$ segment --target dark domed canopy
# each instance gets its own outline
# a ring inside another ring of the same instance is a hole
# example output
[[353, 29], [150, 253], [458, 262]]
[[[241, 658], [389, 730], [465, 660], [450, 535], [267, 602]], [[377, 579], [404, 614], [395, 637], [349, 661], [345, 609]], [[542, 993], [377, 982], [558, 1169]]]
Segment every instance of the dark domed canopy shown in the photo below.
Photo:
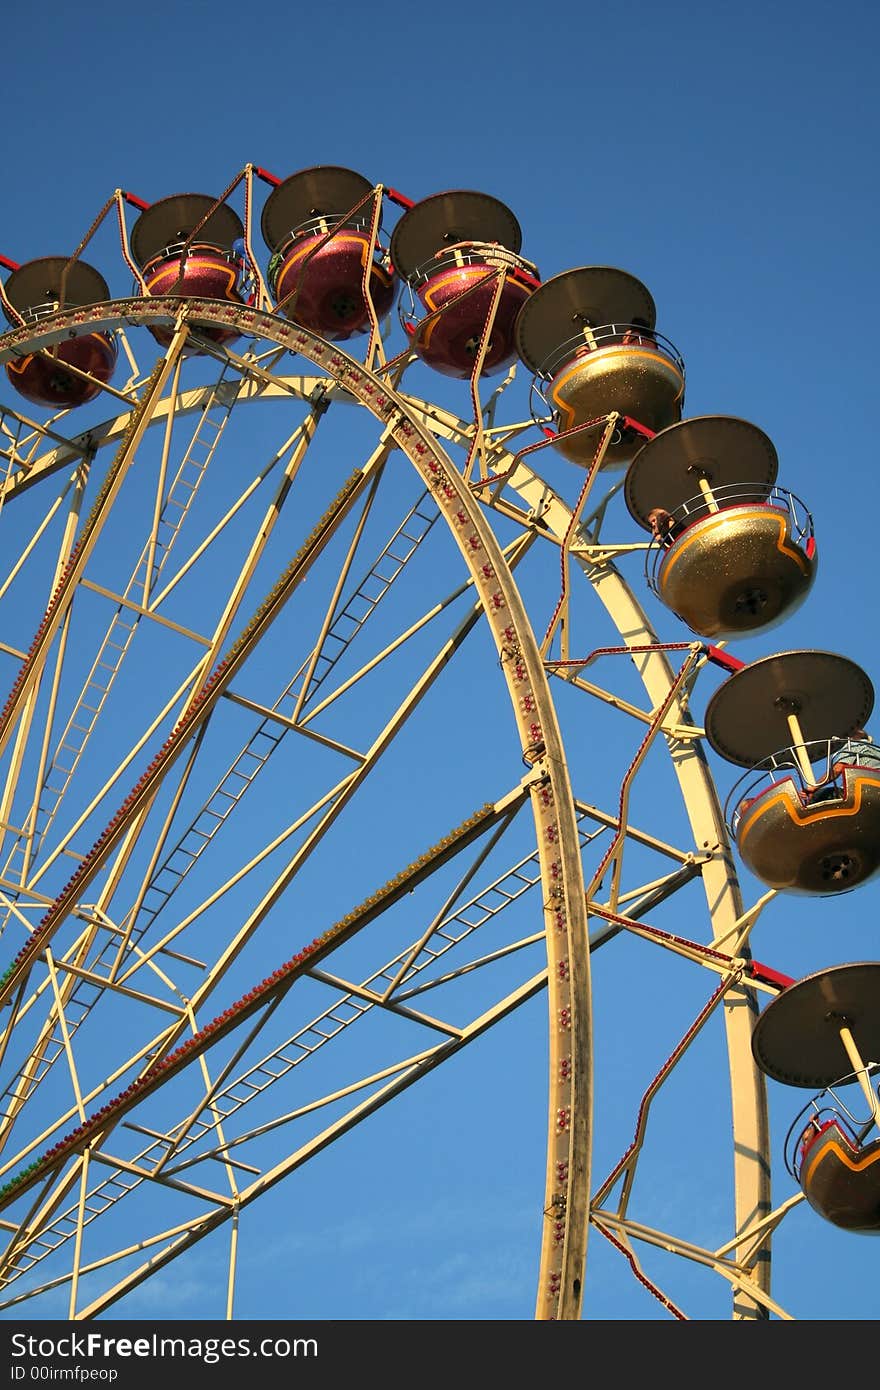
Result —
[[233, 209], [223, 203], [210, 212], [217, 200], [209, 195], [188, 193], [168, 197], [152, 204], [141, 213], [132, 227], [130, 241], [132, 256], [141, 270], [169, 245], [186, 240], [206, 215], [210, 213], [194, 240], [228, 250], [243, 233], [243, 224]]
[[[292, 231], [315, 218], [340, 219], [370, 194], [374, 186], [363, 176], [351, 170], [335, 166], [317, 166], [293, 174], [276, 187], [267, 199], [262, 212], [261, 229], [266, 244], [273, 251], [283, 244]], [[372, 205], [367, 201], [357, 219], [372, 213]]]
[[4, 292], [11, 305], [21, 313], [40, 305], [56, 301], [60, 298], [61, 286], [64, 278], [64, 306], [78, 306], [105, 302], [111, 298], [107, 283], [98, 271], [86, 263], [78, 260], [71, 263], [70, 257], [45, 257], [28, 262], [11, 272], [4, 285]]
[[717, 689], [707, 704], [704, 723], [708, 742], [726, 760], [749, 768], [785, 748], [791, 747], [793, 742], [788, 716], [796, 715], [805, 742], [845, 736], [865, 727], [873, 707], [874, 689], [864, 670], [844, 656], [825, 651], [807, 650], [786, 652], [764, 657], [731, 674]]
[[773, 1079], [789, 1085], [811, 1089], [854, 1082], [853, 1067], [840, 1036], [841, 1025], [848, 1027], [865, 1062], [880, 1058], [880, 962], [859, 962], [838, 965], [805, 977], [786, 988], [763, 1010], [752, 1033], [752, 1053], [759, 1068]]
[[567, 341], [575, 337], [583, 328], [639, 322], [649, 329], [653, 329], [656, 321], [656, 308], [650, 292], [634, 275], [614, 267], [588, 266], [565, 271], [544, 282], [524, 305], [517, 322], [517, 352], [524, 364], [534, 372], [539, 372], [548, 359]]
[[518, 255], [522, 242], [521, 228], [515, 216], [505, 204], [487, 194], [470, 190], [453, 190], [433, 195], [415, 204], [400, 219], [391, 238], [391, 258], [396, 269], [407, 280], [436, 253], [456, 243], [470, 241], [499, 244]]
[[690, 418], [671, 425], [659, 432], [637, 451], [628, 469], [625, 487], [625, 501], [631, 515], [646, 530], [651, 529], [647, 517], [654, 507], [663, 507], [669, 512], [700, 495], [700, 476], [715, 490], [737, 484], [749, 485], [751, 497], [768, 496], [777, 476], [778, 460], [776, 449], [766, 434], [755, 425], [736, 417], [718, 415]]

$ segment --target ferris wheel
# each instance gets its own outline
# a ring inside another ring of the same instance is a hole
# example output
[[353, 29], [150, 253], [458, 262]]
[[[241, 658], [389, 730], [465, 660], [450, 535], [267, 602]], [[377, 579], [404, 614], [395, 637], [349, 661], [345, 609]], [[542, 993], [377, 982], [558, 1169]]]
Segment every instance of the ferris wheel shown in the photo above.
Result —
[[[430, 1184], [434, 1211], [445, 1211], [444, 1172], [467, 1176], [476, 1208], [521, 1180], [531, 1197], [517, 1229], [534, 1318], [591, 1317], [591, 1270], [613, 1265], [637, 1316], [795, 1317], [773, 1275], [777, 1251], [795, 1222], [848, 1238], [880, 1229], [879, 962], [857, 960], [792, 979], [751, 938], [780, 893], [836, 898], [880, 869], [880, 760], [865, 729], [874, 705], [870, 676], [836, 651], [784, 651], [744, 664], [735, 638], [771, 630], [808, 599], [818, 559], [809, 505], [780, 481], [776, 448], [759, 425], [731, 416], [685, 414], [685, 358], [661, 332], [651, 291], [627, 269], [584, 265], [543, 280], [513, 211], [489, 193], [458, 188], [414, 199], [349, 169], [321, 165], [280, 177], [248, 164], [222, 194], [174, 193], [151, 202], [117, 190], [73, 252], [14, 261], [5, 255], [0, 582], [0, 887], [2, 1038], [0, 1307], [37, 1317], [125, 1316], [145, 1286], [183, 1274], [209, 1248], [214, 1318], [239, 1316], [243, 1271], [283, 1226], [271, 1271], [299, 1311], [316, 1267], [295, 1242], [391, 1205], [412, 1230]], [[370, 1271], [370, 1243], [354, 1258], [329, 1249], [322, 1317]], [[790, 1097], [789, 1135], [770, 1134], [767, 1079]], [[725, 804], [712, 770], [740, 769]], [[462, 1252], [487, 1239], [462, 1217]], [[393, 1317], [405, 1293], [390, 1280], [384, 1306]]]

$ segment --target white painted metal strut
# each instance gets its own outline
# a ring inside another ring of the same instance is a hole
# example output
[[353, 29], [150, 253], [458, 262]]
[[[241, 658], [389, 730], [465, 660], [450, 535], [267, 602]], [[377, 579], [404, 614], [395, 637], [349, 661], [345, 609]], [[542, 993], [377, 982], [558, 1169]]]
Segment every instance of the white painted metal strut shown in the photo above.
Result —
[[[528, 789], [538, 835], [548, 943], [551, 1074], [547, 1178], [537, 1317], [579, 1317], [588, 1214], [591, 1086], [589, 965], [578, 835], [567, 767], [544, 671], [528, 620], [483, 510], [435, 440], [435, 434], [473, 444], [473, 428], [435, 409], [422, 410], [344, 354], [273, 315], [236, 310], [241, 328], [310, 358], [340, 398], [353, 399], [370, 410], [417, 469], [437, 503], [472, 574], [497, 649], [514, 708], [523, 754], [535, 772]], [[733, 1095], [738, 1230], [769, 1206], [766, 1173], [767, 1136], [762, 1085], [747, 1055], [754, 1010], [754, 994], [740, 987], [730, 990], [726, 1014]], [[715, 939], [724, 939], [742, 918], [738, 889], [711, 779], [696, 737], [673, 761], [692, 826]], [[652, 708], [658, 709], [669, 696], [674, 676], [632, 593], [607, 559], [571, 547], [569, 553], [579, 564], [627, 642], [652, 648], [637, 658]], [[521, 463], [507, 481], [527, 505], [515, 515], [527, 521], [531, 511], [560, 545], [571, 535], [571, 512]], [[181, 303], [137, 300], [121, 307], [127, 322], [167, 321]], [[765, 1316], [769, 1302], [744, 1279], [737, 1284], [735, 1317]], [[259, 381], [241, 400], [288, 389], [277, 379]], [[481, 456], [511, 461], [487, 430], [481, 443]], [[673, 699], [669, 718], [684, 730], [691, 723], [685, 704]], [[608, 823], [624, 835], [634, 833], [624, 814]], [[85, 319], [94, 326], [120, 306], [108, 306]], [[759, 1260], [755, 1287], [763, 1289], [769, 1265]], [[9, 495], [32, 479], [20, 475], [8, 483]], [[34, 474], [59, 466], [56, 450], [52, 462], [36, 466]], [[52, 336], [54, 320], [38, 327]], [[230, 315], [224, 306], [221, 322], [228, 327]]]
[[[564, 752], [545, 673], [528, 619], [498, 542], [481, 509], [437, 441], [409, 416], [405, 401], [359, 363], [282, 319], [247, 309], [233, 310], [208, 304], [200, 306], [199, 317], [210, 323], [215, 314], [223, 326], [285, 345], [318, 365], [383, 424], [431, 491], [466, 564], [495, 645], [511, 699], [523, 757], [540, 775], [529, 785], [544, 891], [544, 918], [547, 931], [552, 1077], [549, 1118], [546, 1210], [551, 1208], [555, 1219], [544, 1221], [537, 1313], [541, 1318], [572, 1318], [580, 1315], [586, 1242], [590, 1159], [591, 1078], [589, 965], [585, 901], [576, 819]], [[94, 330], [101, 321], [151, 324], [180, 314], [181, 301], [139, 300], [76, 313], [78, 331]], [[63, 333], [72, 320], [64, 314], [28, 333], [32, 349], [41, 346], [46, 328]], [[80, 891], [107, 856], [108, 840], [76, 887]], [[50, 927], [61, 920], [61, 902], [43, 921]], [[138, 808], [130, 802], [124, 822], [114, 833], [115, 841]], [[30, 960], [30, 955], [5, 987], [9, 993]], [[4, 339], [14, 353], [19, 335], [14, 332]], [[47, 944], [51, 931], [45, 931], [35, 951]]]

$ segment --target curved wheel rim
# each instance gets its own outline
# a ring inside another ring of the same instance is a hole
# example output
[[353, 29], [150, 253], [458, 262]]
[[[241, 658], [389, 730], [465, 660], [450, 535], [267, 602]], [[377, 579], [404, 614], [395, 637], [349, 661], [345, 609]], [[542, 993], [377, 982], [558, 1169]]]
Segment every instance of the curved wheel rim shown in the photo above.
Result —
[[[198, 318], [289, 347], [323, 368], [380, 423], [385, 454], [392, 445], [408, 456], [446, 521], [493, 637], [515, 717], [536, 836], [548, 944], [548, 989], [552, 1017], [566, 1016], [564, 1043], [551, 1031], [553, 1086], [551, 1114], [568, 1113], [566, 1124], [551, 1123], [547, 1186], [564, 1193], [566, 1240], [545, 1222], [537, 1316], [570, 1317], [579, 1315], [586, 1232], [585, 1214], [589, 1172], [590, 1067], [588, 958], [584, 894], [573, 800], [546, 680], [534, 639], [501, 548], [456, 471], [430, 434], [408, 415], [405, 401], [359, 363], [285, 320], [245, 309], [199, 302]], [[39, 335], [15, 332], [5, 337], [2, 356], [49, 346], [67, 331], [95, 331], [98, 325], [165, 324], [179, 334], [141, 391], [141, 401], [120, 433], [114, 457], [75, 542], [72, 533], [52, 586], [51, 596], [0, 716], [0, 738], [6, 748], [15, 743], [46, 670], [50, 652], [63, 629], [107, 517], [111, 516], [142, 437], [168, 386], [174, 393], [177, 356], [185, 341], [184, 319], [191, 307], [180, 302], [138, 300], [72, 312], [41, 323]], [[27, 935], [3, 977], [4, 994], [19, 1007], [57, 934], [98, 883], [103, 869], [123, 849], [174, 761], [200, 733], [240, 664], [250, 653], [261, 622], [261, 608], [229, 646], [230, 624], [221, 622], [223, 641], [210, 644], [210, 656], [157, 758], [142, 775], [75, 870], [73, 878], [49, 903], [36, 929]], [[86, 1134], [51, 1133], [62, 1152], [38, 1158], [36, 1174], [16, 1172], [6, 1202], [21, 1201], [37, 1182], [53, 1180], [71, 1159], [82, 1183], [102, 1125], [83, 1113]], [[181, 1058], [162, 1064], [168, 1049], [164, 1042], [129, 1094], [113, 1098], [103, 1127], [108, 1130], [155, 1085], [159, 1071], [173, 1077]], [[368, 487], [366, 474], [349, 481], [325, 512], [304, 548], [320, 546], [335, 530], [351, 498]], [[140, 1271], [70, 1314], [93, 1318], [146, 1275]], [[268, 594], [269, 617], [284, 604], [300, 578], [288, 570]], [[231, 1218], [231, 1211], [220, 1206], [200, 1227], [199, 1237]], [[149, 1265], [154, 1270], [173, 1258], [185, 1241], [175, 1241]], [[190, 1061], [210, 1039], [198, 1032], [185, 1060]], [[44, 477], [62, 465], [63, 450], [40, 470]], [[72, 1180], [69, 1174], [58, 1182], [59, 1194]], [[19, 481], [25, 491], [35, 478], [24, 476]], [[39, 1151], [35, 1142], [24, 1156]]]
[[[573, 545], [567, 558], [582, 571], [636, 663], [652, 709], [667, 703], [664, 728], [680, 731], [672, 739], [673, 765], [695, 843], [709, 910], [710, 935], [701, 963], [716, 951], [726, 991], [713, 1005], [724, 1014], [733, 1102], [736, 1206], [734, 1238], [719, 1257], [679, 1241], [678, 1253], [714, 1266], [734, 1288], [734, 1317], [759, 1317], [780, 1311], [769, 1295], [769, 1235], [777, 1220], [770, 1212], [769, 1151], [764, 1083], [752, 1063], [749, 1045], [758, 997], [749, 982], [748, 932], [765, 900], [745, 915], [714, 787], [688, 708], [690, 677], [677, 695], [673, 689], [688, 642], [675, 643], [665, 652], [638, 601], [598, 541], [598, 522], [583, 545]], [[517, 656], [524, 658], [529, 683], [511, 680], [503, 625], [492, 628], [516, 719], [521, 752], [534, 773], [533, 721], [524, 717], [523, 694], [538, 704], [553, 795], [552, 813], [532, 799], [545, 891], [556, 882], [544, 838], [553, 829], [569, 847], [578, 845], [578, 798], [574, 797], [566, 763], [567, 744], [558, 728], [544, 668], [566, 675], [538, 643], [494, 531], [473, 499], [481, 489], [464, 478], [435, 441], [454, 440], [472, 458], [480, 443], [472, 425], [391, 387], [357, 361], [286, 321], [256, 311], [202, 303], [182, 306], [206, 324], [215, 323], [276, 342], [314, 364], [322, 376], [294, 378], [292, 386], [275, 373], [267, 393], [359, 400], [407, 456], [445, 512], [453, 535], [488, 614], [496, 591], [482, 567], [487, 562], [515, 619]], [[630, 930], [630, 913], [603, 909], [595, 893], [583, 904], [584, 870], [576, 852], [567, 857], [563, 866], [566, 940], [563, 950], [547, 930], [550, 989], [550, 1105], [537, 1310], [538, 1317], [579, 1317], [588, 1210], [594, 1225], [640, 1270], [630, 1242], [651, 1236], [610, 1201], [607, 1181], [590, 1198], [591, 998], [587, 922]], [[493, 443], [488, 449], [497, 501], [503, 490], [520, 505], [516, 521], [553, 537], [556, 550], [571, 543], [572, 509], [518, 456]], [[174, 325], [183, 302], [134, 300], [64, 314], [3, 338], [3, 356], [52, 343], [64, 332], [112, 328], [118, 323]], [[64, 445], [42, 456], [36, 469], [10, 474], [5, 495], [24, 491], [71, 461]], [[13, 689], [14, 705], [3, 726], [11, 745], [15, 719], [28, 704], [27, 680]], [[559, 1047], [553, 1031], [566, 1007], [574, 1045], [569, 1053]], [[105, 430], [108, 445], [122, 446], [129, 416], [123, 414]], [[200, 410], [206, 388], [197, 388], [181, 399], [181, 414]], [[79, 1316], [96, 1316], [107, 1304], [97, 1302]], [[560, 1086], [560, 1064], [570, 1055], [573, 1061]], [[157, 401], [156, 423], [167, 418]], [[557, 972], [568, 964], [570, 975], [562, 980]], [[561, 1181], [559, 1163], [570, 1165]]]

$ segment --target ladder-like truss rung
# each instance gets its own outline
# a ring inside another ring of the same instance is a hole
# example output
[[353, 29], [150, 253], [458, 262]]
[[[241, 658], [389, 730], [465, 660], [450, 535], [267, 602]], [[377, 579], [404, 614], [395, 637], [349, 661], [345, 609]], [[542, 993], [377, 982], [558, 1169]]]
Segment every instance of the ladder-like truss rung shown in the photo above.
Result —
[[392, 561], [394, 566], [389, 576], [385, 574], [377, 568], [372, 577], [380, 582], [382, 586], [382, 593], [390, 586], [398, 575], [403, 567], [404, 561], [400, 559], [389, 551], [385, 558]]
[[224, 779], [224, 783], [232, 781], [236, 781], [249, 785], [252, 779], [255, 774], [263, 764], [263, 759], [255, 760], [251, 769], [247, 772], [241, 771], [236, 767], [229, 770]]
[[[194, 825], [188, 828], [185, 837], [166, 859], [166, 863], [171, 866], [176, 856], [181, 855], [186, 859], [191, 861], [198, 857], [213, 835], [199, 830]], [[195, 844], [190, 843], [195, 840]]]
[[[272, 743], [272, 749], [258, 756], [252, 754], [250, 763], [246, 770], [240, 772], [238, 765], [227, 772], [222, 783], [217, 787], [212, 797], [217, 796], [223, 796], [232, 800], [237, 800], [240, 793], [245, 787], [249, 787], [257, 774], [265, 764], [270, 752], [277, 746], [277, 739]], [[241, 785], [238, 794], [226, 791], [226, 784], [237, 780]]]
[[[195, 436], [188, 465], [193, 469], [198, 469], [207, 465], [218, 442], [218, 434], [213, 439], [205, 437]], [[195, 485], [183, 484], [189, 486], [198, 486], [198, 479]]]
[[[65, 1015], [68, 1037], [72, 1040], [95, 1000], [101, 992], [100, 988], [91, 981], [78, 980], [74, 991], [65, 1006]], [[2, 1095], [12, 1097], [19, 1082], [29, 1074], [33, 1084], [37, 1084], [49, 1070], [57, 1059], [66, 1050], [63, 1035], [56, 1031], [57, 1024], [46, 1040], [43, 1054], [35, 1071], [30, 1073], [27, 1064], [23, 1065]]]
[[[130, 615], [120, 605], [115, 613], [96, 657], [88, 680], [46, 775], [38, 799], [37, 820], [40, 830], [31, 837], [30, 843], [37, 850], [68, 786], [140, 620], [140, 615]], [[229, 416], [235, 397], [221, 398], [224, 373], [221, 373], [162, 506], [158, 527], [165, 530], [157, 539], [152, 575], [157, 575], [180, 528]], [[69, 1030], [73, 1030], [86, 1015], [91, 1005], [83, 1002], [80, 1018], [73, 1023], [71, 1017], [72, 1002], [80, 997], [87, 998], [89, 989], [96, 998], [101, 989], [78, 980], [66, 1007]], [[149, 555], [146, 550], [137, 562], [126, 592], [126, 597], [138, 589], [149, 568]], [[20, 833], [10, 852], [7, 863], [23, 862], [28, 852], [28, 838]], [[44, 1076], [62, 1049], [52, 1056], [44, 1055], [45, 1065], [38, 1075]], [[209, 838], [203, 831], [197, 831], [199, 854]], [[84, 726], [76, 720], [76, 715], [84, 711], [92, 716]], [[203, 452], [203, 457], [193, 460], [197, 443]], [[207, 812], [219, 825], [223, 817], [213, 812]], [[65, 754], [72, 757], [72, 766], [61, 760]], [[98, 705], [93, 706], [88, 699], [98, 696]], [[171, 521], [166, 515], [169, 510], [176, 514]], [[95, 678], [100, 671], [104, 681]], [[74, 851], [64, 851], [78, 858]]]
[[226, 785], [237, 780], [249, 784], [253, 777], [264, 764], [266, 758], [262, 755], [250, 751], [241, 754], [234, 765], [229, 768], [222, 781], [217, 787], [217, 793], [221, 793]]
[[[141, 909], [144, 919], [139, 936], [155, 917], [251, 784], [287, 731], [264, 719], [191, 825], [154, 875], [148, 890], [153, 896], [148, 907], [146, 897]], [[391, 578], [378, 577], [383, 587], [378, 597], [372, 598], [363, 591], [370, 574], [335, 619], [324, 638], [324, 645], [335, 642], [337, 650], [332, 658], [322, 649], [315, 662], [308, 693], [312, 695], [372, 612], [405, 563], [391, 547], [404, 535], [411, 541], [411, 555], [439, 515], [437, 511], [430, 516], [419, 510], [422, 498], [386, 546], [370, 572], [375, 580], [378, 566], [389, 555], [397, 566]], [[411, 524], [417, 516], [424, 527], [420, 535], [412, 536], [402, 528]], [[276, 705], [282, 707], [286, 699], [295, 702], [297, 697], [295, 680]], [[352, 626], [345, 638], [337, 630], [346, 622]], [[352, 611], [358, 601], [365, 607], [359, 616]], [[186, 845], [191, 834], [198, 843], [191, 849]], [[211, 820], [206, 831], [201, 830], [205, 816]], [[226, 790], [231, 784], [236, 786], [234, 791]]]
[[499, 910], [514, 900], [515, 895], [500, 888], [493, 888], [491, 895], [487, 895], [485, 899], [482, 896], [476, 900], [476, 904], [487, 909], [490, 913]]
[[307, 1034], [319, 1040], [312, 1045], [312, 1051], [337, 1035], [346, 1025], [340, 1021], [337, 1021], [337, 1027], [325, 1031], [317, 1025], [313, 1025], [307, 1030]]
[[131, 1190], [132, 1183], [131, 1179], [131, 1175], [127, 1175], [124, 1181], [121, 1175], [111, 1174], [105, 1181], [104, 1185], [112, 1189], [116, 1189], [121, 1193], [126, 1193]]
[[540, 871], [536, 869], [535, 874], [530, 876], [525, 874], [520, 871], [515, 872], [512, 876], [516, 881], [521, 883], [526, 887], [534, 886], [540, 879]]
[[100, 1200], [88, 1199], [85, 1204], [85, 1209], [88, 1217], [93, 1219], [100, 1216], [112, 1206], [115, 1199], [111, 1196], [105, 1197], [103, 1193], [99, 1194]]
[[178, 864], [181, 861], [188, 866], [194, 859], [198, 857], [196, 853], [179, 845], [162, 868], [173, 874], [179, 872]]
[[[203, 815], [204, 810], [209, 809], [210, 803], [219, 796], [226, 801], [235, 801], [235, 797], [232, 792], [226, 791], [221, 787], [215, 787], [213, 792], [211, 792], [211, 800], [205, 804], [198, 814]], [[225, 808], [220, 812], [212, 812], [216, 816], [225, 816]]]
[[268, 752], [272, 752], [279, 740], [279, 735], [273, 732], [270, 728], [261, 726], [253, 736], [248, 751], [248, 756], [262, 760], [263, 755], [255, 749], [259, 746], [267, 743], [270, 745]]
[[308, 1049], [300, 1046], [296, 1039], [292, 1040], [295, 1046], [300, 1047], [300, 1053], [298, 1057], [294, 1058], [288, 1057], [285, 1052], [277, 1052], [277, 1057], [289, 1068], [295, 1067], [304, 1055], [308, 1055]]
[[34, 1237], [32, 1244], [45, 1254], [53, 1253], [57, 1246], [59, 1241], [50, 1241], [42, 1235], [38, 1235]]
[[[244, 1082], [237, 1082], [230, 1090], [228, 1094], [228, 1099], [237, 1107], [242, 1106], [255, 1096], [260, 1093], [261, 1088], [253, 1085], [246, 1081]], [[244, 1088], [244, 1094], [242, 1094], [242, 1088]]]
[[[250, 751], [241, 755], [229, 769], [223, 780], [217, 786], [218, 791], [228, 783], [250, 783], [263, 766], [266, 760], [275, 747], [274, 740], [270, 749], [263, 748], [259, 753]], [[256, 734], [252, 740], [256, 742]]]
[[[423, 535], [418, 532], [413, 532], [404, 527], [400, 532], [398, 538], [408, 543], [406, 551], [406, 558], [408, 559], [421, 540]], [[419, 513], [415, 513], [422, 519], [426, 519]]]
[[106, 685], [97, 679], [93, 673], [90, 677], [83, 693], [88, 693], [95, 697], [100, 697], [98, 709], [102, 708], [107, 696], [109, 694], [116, 668], [106, 667], [109, 674], [109, 679]]
[[[347, 999], [337, 1003], [322, 1019], [309, 1025], [297, 1037], [287, 1040], [271, 1058], [266, 1058], [252, 1070], [251, 1075], [265, 1077], [265, 1087], [287, 1074], [301, 1062], [339, 1034], [344, 1028], [367, 1012], [373, 1005], [365, 1001]], [[246, 1077], [239, 1077], [230, 1083], [229, 1089], [212, 1097], [211, 1106], [213, 1115], [194, 1124], [186, 1141], [176, 1145], [182, 1150], [211, 1130], [264, 1089]], [[97, 1203], [103, 1201], [102, 1211], [133, 1189], [143, 1178], [133, 1175], [127, 1180], [115, 1175], [106, 1179], [100, 1188], [89, 1194], [89, 1221], [98, 1210]], [[59, 1234], [59, 1244], [76, 1230], [76, 1224], [72, 1219], [72, 1212], [60, 1214], [50, 1230]], [[160, 1135], [151, 1146], [149, 1152], [155, 1152], [176, 1142]], [[270, 1059], [279, 1062], [286, 1070], [280, 1072], [268, 1065]], [[346, 1018], [339, 1016], [343, 1006], [350, 1011]], [[30, 1270], [36, 1258], [21, 1267]], [[325, 1027], [328, 1021], [337, 1024], [332, 1030]], [[107, 1195], [115, 1186], [119, 1195]], [[295, 1049], [295, 1055], [290, 1055], [290, 1048]], [[146, 1159], [141, 1154], [140, 1163]]]
[[206, 406], [198, 423], [195, 438], [206, 428], [210, 427], [214, 429], [216, 433], [219, 433], [223, 422], [218, 423], [209, 413], [209, 406]]
[[281, 1079], [286, 1073], [286, 1068], [277, 1071], [270, 1066], [267, 1061], [260, 1065], [259, 1071], [267, 1076], [273, 1081]]
[[159, 901], [157, 903], [147, 902], [146, 896], [142, 906], [141, 913], [145, 923], [149, 925], [167, 900], [167, 895], [157, 889], [150, 888], [149, 892], [154, 892]]
[[279, 1079], [283, 1072], [275, 1072], [268, 1064], [268, 1060], [261, 1061], [251, 1074], [262, 1078], [262, 1084], [255, 1089], [262, 1090], [273, 1081]]
[[445, 940], [455, 943], [459, 938], [450, 931], [453, 923], [464, 928], [465, 932], [472, 932], [480, 927], [494, 915], [492, 911], [485, 910], [473, 918], [462, 912], [458, 914], [449, 922], [438, 928], [437, 934]]
[[326, 1017], [341, 1027], [348, 1026], [354, 1017], [359, 1017], [371, 1006], [365, 1001], [357, 1000], [351, 997], [347, 997], [332, 1006], [327, 1012]]
[[[223, 1098], [227, 1103], [222, 1101], [212, 1102], [212, 1116], [210, 1120], [206, 1117], [197, 1121], [197, 1125], [201, 1127], [201, 1132], [206, 1132], [214, 1128], [227, 1119], [239, 1108], [237, 1104], [232, 1103], [230, 1098], [227, 1096]], [[195, 1131], [196, 1126], [192, 1126]]]
[[38, 1258], [45, 1258], [45, 1255], [38, 1257], [19, 1256], [9, 1266], [9, 1273], [0, 1279], [0, 1288], [5, 1288], [11, 1283], [14, 1278], [18, 1278], [27, 1273], [32, 1269]]
[[160, 897], [159, 903], [142, 909], [143, 916], [151, 921], [161, 909], [184, 875], [182, 871], [173, 872], [169, 869], [164, 868], [158, 872], [162, 876], [167, 874], [171, 881], [170, 885], [159, 884], [159, 874], [150, 888]]
[[[261, 1089], [259, 1086], [245, 1078], [241, 1082], [235, 1084], [240, 1084], [247, 1088], [254, 1093], [256, 1093]], [[259, 1072], [259, 1065], [255, 1070], [255, 1074]]]
[[[343, 623], [347, 622], [351, 624], [351, 629], [344, 640], [348, 642], [361, 628], [365, 620], [374, 609], [375, 603], [363, 590], [359, 590], [349, 601], [344, 610], [341, 611], [334, 625], [334, 629], [338, 629]], [[360, 606], [360, 612], [357, 611], [358, 602]]]

